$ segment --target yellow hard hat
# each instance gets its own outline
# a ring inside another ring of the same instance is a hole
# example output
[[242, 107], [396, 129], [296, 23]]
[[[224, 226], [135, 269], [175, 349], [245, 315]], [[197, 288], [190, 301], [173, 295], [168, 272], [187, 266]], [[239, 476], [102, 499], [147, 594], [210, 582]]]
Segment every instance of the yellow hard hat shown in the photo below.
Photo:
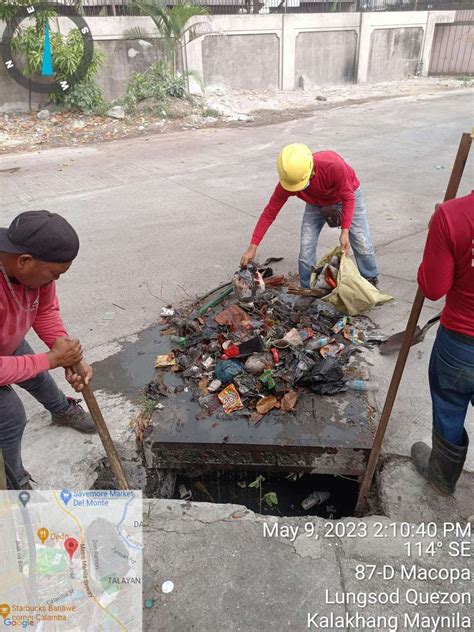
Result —
[[305, 144], [297, 143], [293, 143], [284, 147], [279, 154], [277, 160], [277, 168], [281, 185], [285, 189], [292, 192], [300, 191], [306, 187], [310, 178], [313, 168], [313, 156], [311, 151]]

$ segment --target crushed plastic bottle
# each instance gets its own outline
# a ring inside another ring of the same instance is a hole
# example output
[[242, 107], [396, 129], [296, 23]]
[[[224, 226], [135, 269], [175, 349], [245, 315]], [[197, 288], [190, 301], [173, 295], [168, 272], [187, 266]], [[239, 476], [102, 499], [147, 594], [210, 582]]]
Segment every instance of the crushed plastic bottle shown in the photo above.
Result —
[[379, 388], [379, 384], [375, 382], [358, 379], [350, 380], [346, 381], [346, 386], [351, 389], [359, 391], [377, 391]]
[[306, 511], [317, 505], [321, 505], [327, 500], [328, 500], [331, 494], [327, 491], [315, 491], [305, 498], [301, 503], [302, 508]]
[[333, 342], [335, 340], [332, 338], [326, 337], [322, 337], [320, 338], [314, 338], [310, 340], [309, 341], [306, 346], [306, 349], [312, 350], [316, 350], [321, 348]]

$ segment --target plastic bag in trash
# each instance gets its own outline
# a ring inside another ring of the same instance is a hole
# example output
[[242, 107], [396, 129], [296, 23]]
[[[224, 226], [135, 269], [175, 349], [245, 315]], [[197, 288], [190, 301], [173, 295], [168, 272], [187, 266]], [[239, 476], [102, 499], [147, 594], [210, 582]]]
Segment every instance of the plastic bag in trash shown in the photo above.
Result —
[[267, 368], [271, 368], [273, 365], [273, 357], [271, 353], [256, 353], [248, 358], [245, 364], [245, 370], [249, 373], [255, 375], [259, 375]]
[[225, 361], [218, 360], [216, 364], [215, 375], [217, 380], [221, 381], [223, 384], [227, 384], [231, 382], [234, 378], [245, 370], [243, 364], [235, 360], [223, 360]]
[[236, 297], [240, 301], [244, 301], [251, 302], [255, 296], [262, 293], [265, 289], [265, 284], [262, 277], [255, 264], [256, 263], [251, 262], [247, 266], [243, 267], [234, 274], [232, 279], [232, 283]]
[[327, 358], [314, 366], [300, 378], [298, 383], [309, 388], [314, 392], [323, 395], [331, 395], [348, 389], [345, 382], [343, 369], [339, 360], [335, 358]]
[[258, 397], [260, 386], [256, 378], [248, 373], [242, 373], [235, 377], [233, 381], [239, 392], [242, 397]]

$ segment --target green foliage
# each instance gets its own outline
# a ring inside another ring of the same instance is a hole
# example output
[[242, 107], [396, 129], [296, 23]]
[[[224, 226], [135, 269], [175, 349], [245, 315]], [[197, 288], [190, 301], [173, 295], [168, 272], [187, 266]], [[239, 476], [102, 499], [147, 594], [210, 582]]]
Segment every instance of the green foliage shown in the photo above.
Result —
[[271, 508], [278, 505], [278, 498], [276, 493], [274, 492], [268, 492], [262, 497], [262, 501], [270, 508]]
[[[209, 20], [209, 12], [207, 8], [191, 3], [187, 0], [183, 0], [172, 7], [167, 7], [164, 0], [137, 0], [131, 7], [134, 12], [151, 17], [162, 39], [166, 61], [174, 77], [176, 76], [179, 51], [186, 46], [187, 42], [194, 38], [196, 27], [209, 24], [206, 20], [187, 26], [190, 19], [197, 16], [206, 16]], [[141, 32], [136, 29], [135, 37]], [[125, 33], [131, 34], [133, 30]]]
[[143, 73], [136, 73], [132, 75], [128, 83], [125, 103], [128, 108], [132, 109], [140, 102], [146, 99], [153, 99], [157, 105], [163, 107], [163, 103], [166, 97], [184, 98], [186, 95], [186, 81], [184, 76], [174, 77], [171, 73], [164, 60], [159, 60]]
[[84, 79], [73, 86], [64, 96], [58, 95], [63, 98], [58, 99], [58, 103], [61, 103], [66, 109], [70, 110], [79, 109], [84, 112], [89, 113], [93, 112], [97, 114], [104, 115], [108, 107], [103, 98], [102, 91], [96, 82], [90, 79]]
[[278, 505], [278, 498], [276, 493], [271, 491], [266, 493], [262, 497], [262, 486], [266, 478], [262, 475], [258, 475], [255, 480], [248, 485], [249, 488], [254, 488], [259, 490], [259, 511], [261, 514], [262, 508], [262, 501], [270, 509]]
[[[35, 24], [20, 29], [12, 40], [12, 51], [24, 60], [25, 75], [32, 77], [41, 73], [44, 41], [44, 27], [46, 22], [55, 22], [56, 12], [52, 10], [35, 13], [34, 18]], [[104, 105], [104, 101], [100, 87], [95, 83], [95, 78], [103, 63], [104, 54], [96, 49], [84, 79], [73, 86], [70, 90], [63, 93], [50, 93], [50, 100], [58, 104], [62, 104], [71, 109], [78, 108], [87, 112], [95, 111]], [[50, 30], [50, 41], [56, 81], [67, 80], [74, 75], [80, 64], [84, 50], [84, 45], [82, 37], [78, 29], [71, 29], [65, 36], [59, 32], [59, 27], [56, 22], [57, 30]], [[16, 0], [13, 5], [0, 0], [0, 17], [10, 17], [17, 6], [36, 4], [30, 0]]]
[[260, 489], [262, 484], [265, 480], [265, 477], [262, 475], [258, 475], [256, 479], [251, 483], [248, 486], [248, 487], [253, 488], [258, 488]]

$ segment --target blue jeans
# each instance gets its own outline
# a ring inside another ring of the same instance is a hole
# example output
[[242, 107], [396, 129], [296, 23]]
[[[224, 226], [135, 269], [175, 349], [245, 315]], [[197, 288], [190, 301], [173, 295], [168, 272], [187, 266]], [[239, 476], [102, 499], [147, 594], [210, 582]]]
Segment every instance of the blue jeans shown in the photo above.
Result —
[[[353, 219], [349, 232], [349, 237], [359, 271], [364, 278], [371, 279], [378, 276], [377, 268], [375, 260], [375, 253], [369, 229], [365, 204], [360, 186], [355, 193], [355, 207]], [[316, 249], [320, 233], [326, 221], [319, 210], [322, 207], [306, 204], [302, 222], [299, 259], [299, 273], [301, 287], [310, 288], [311, 269], [317, 261], [316, 256]], [[343, 209], [341, 201], [337, 206], [339, 210]]]
[[[12, 469], [19, 483], [23, 483], [27, 479], [21, 457], [21, 446], [22, 436], [27, 422], [25, 410], [19, 397], [11, 386], [1, 386], [0, 391], [0, 447], [5, 461]], [[35, 377], [18, 384], [22, 388], [27, 391], [49, 411], [53, 413], [66, 411], [70, 404], [63, 392], [59, 389], [52, 377], [47, 371], [39, 374]], [[14, 355], [27, 355], [35, 353], [25, 340], [16, 351]]]
[[435, 431], [448, 441], [459, 446], [463, 446], [463, 433], [465, 420], [469, 403], [474, 404], [474, 346], [457, 338], [442, 326], [440, 326], [432, 350], [429, 367], [429, 381], [432, 401], [433, 415], [433, 424]]

